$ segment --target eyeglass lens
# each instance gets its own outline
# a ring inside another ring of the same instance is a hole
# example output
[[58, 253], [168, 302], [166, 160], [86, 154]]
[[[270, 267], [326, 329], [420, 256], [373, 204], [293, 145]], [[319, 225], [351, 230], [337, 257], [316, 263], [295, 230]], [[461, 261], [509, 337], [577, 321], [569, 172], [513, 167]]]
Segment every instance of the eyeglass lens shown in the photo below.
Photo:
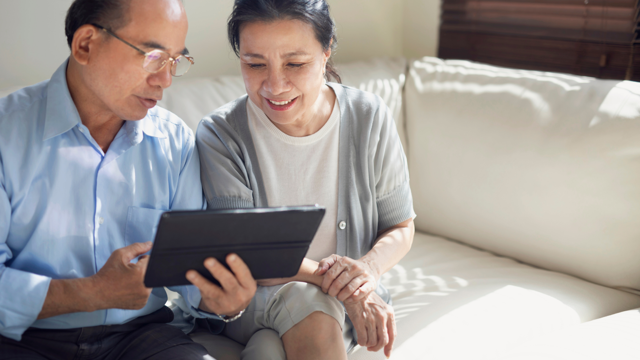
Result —
[[[143, 68], [149, 72], [154, 73], [162, 69], [170, 59], [170, 56], [166, 53], [159, 50], [155, 50], [147, 54], [144, 61]], [[183, 56], [179, 56], [171, 65], [171, 74], [174, 76], [182, 76], [190, 69], [191, 63], [187, 58]]]

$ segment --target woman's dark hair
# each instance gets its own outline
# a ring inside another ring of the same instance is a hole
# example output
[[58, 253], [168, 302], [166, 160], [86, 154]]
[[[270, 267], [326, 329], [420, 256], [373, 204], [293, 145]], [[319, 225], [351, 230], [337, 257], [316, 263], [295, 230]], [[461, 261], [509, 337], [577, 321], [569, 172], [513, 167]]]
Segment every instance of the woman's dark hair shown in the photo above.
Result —
[[83, 25], [94, 23], [98, 24], [112, 31], [115, 31], [128, 24], [127, 10], [130, 0], [75, 0], [70, 7], [67, 13], [65, 21], [65, 32], [70, 49], [75, 32]]
[[[228, 21], [228, 37], [235, 54], [239, 56], [240, 29], [243, 24], [249, 22], [270, 22], [278, 20], [300, 20], [312, 26], [316, 37], [325, 52], [329, 49], [333, 52], [337, 45], [336, 26], [329, 12], [329, 6], [325, 0], [235, 0], [234, 7]], [[329, 81], [332, 77], [338, 82], [342, 81], [330, 58], [327, 63], [325, 78]]]

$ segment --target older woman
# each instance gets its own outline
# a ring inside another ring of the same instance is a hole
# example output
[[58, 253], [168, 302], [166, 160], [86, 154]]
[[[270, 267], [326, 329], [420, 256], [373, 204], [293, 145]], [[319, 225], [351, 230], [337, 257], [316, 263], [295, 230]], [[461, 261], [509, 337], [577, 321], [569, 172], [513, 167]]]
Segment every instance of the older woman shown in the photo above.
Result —
[[319, 204], [327, 207], [326, 215], [297, 276], [293, 278], [262, 281], [254, 299], [240, 319], [227, 325], [224, 332], [230, 338], [247, 345], [242, 358], [270, 358], [269, 349], [272, 345], [262, 331], [276, 331], [282, 340], [287, 359], [346, 359], [348, 350], [354, 345], [352, 332], [355, 328], [358, 343], [372, 351], [383, 349], [389, 356], [395, 335], [395, 324], [389, 294], [380, 283], [381, 275], [389, 270], [409, 251], [414, 234], [412, 201], [406, 162], [391, 113], [378, 96], [326, 80], [332, 77], [340, 81], [329, 60], [336, 43], [335, 27], [325, 0], [236, 0], [228, 25], [229, 39], [241, 62], [241, 70], [248, 94], [216, 110], [202, 121], [197, 132], [197, 145], [200, 153], [203, 185], [209, 208], [235, 208]]

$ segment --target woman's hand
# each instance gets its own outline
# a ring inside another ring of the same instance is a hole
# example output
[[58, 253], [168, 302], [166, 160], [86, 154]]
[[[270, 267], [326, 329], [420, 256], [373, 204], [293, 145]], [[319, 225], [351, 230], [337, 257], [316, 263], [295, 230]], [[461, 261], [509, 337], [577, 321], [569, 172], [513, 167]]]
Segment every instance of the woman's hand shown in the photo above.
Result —
[[394, 342], [397, 334], [393, 308], [387, 304], [374, 292], [366, 297], [363, 301], [357, 302], [345, 303], [345, 309], [356, 330], [358, 343], [360, 346], [367, 347], [368, 351], [376, 352], [384, 347], [384, 352], [387, 358], [390, 357]]
[[327, 258], [321, 260], [315, 273], [315, 275], [323, 276], [321, 287], [324, 292], [332, 296], [345, 303], [356, 302], [362, 301], [376, 289], [380, 275], [375, 267], [368, 263], [363, 261], [340, 256], [334, 254]]

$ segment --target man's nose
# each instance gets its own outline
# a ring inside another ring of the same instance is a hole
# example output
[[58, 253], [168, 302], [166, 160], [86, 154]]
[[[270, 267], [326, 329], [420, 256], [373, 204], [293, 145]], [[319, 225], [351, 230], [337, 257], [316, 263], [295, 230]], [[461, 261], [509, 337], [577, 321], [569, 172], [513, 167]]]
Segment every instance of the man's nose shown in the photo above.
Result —
[[155, 86], [159, 86], [163, 89], [168, 88], [172, 83], [172, 77], [171, 73], [172, 63], [168, 62], [162, 69], [155, 73], [151, 74], [148, 80], [149, 80], [150, 85]]

